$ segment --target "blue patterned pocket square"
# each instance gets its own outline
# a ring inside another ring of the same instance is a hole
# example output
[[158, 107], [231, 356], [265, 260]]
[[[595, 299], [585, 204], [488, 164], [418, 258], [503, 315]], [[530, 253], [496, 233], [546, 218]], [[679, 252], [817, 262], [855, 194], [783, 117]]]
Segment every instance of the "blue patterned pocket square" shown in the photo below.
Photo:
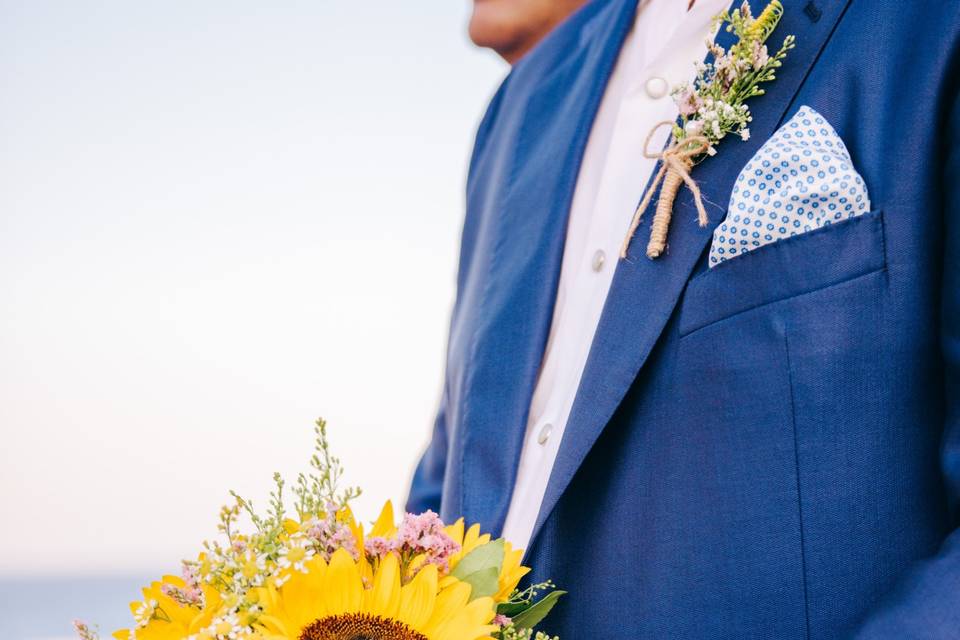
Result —
[[733, 187], [727, 216], [714, 231], [709, 258], [710, 267], [767, 244], [816, 229], [840, 220], [861, 215], [871, 210], [865, 182], [854, 168], [847, 148], [826, 119], [809, 106], [801, 106], [797, 113], [765, 142], [741, 171]]

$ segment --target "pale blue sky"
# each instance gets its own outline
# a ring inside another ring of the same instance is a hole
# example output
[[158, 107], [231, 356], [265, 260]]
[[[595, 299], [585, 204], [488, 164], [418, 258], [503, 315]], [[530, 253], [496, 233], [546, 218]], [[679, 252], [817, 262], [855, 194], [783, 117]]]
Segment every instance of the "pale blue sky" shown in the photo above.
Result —
[[370, 519], [386, 497], [401, 501], [416, 456], [425, 442], [439, 392], [447, 320], [452, 297], [465, 168], [476, 122], [506, 69], [493, 55], [472, 49], [464, 34], [468, 2], [240, 1], [0, 0], [0, 514], [0, 575], [117, 572], [170, 567], [214, 532], [217, 508], [230, 488], [261, 497], [275, 469], [294, 475], [308, 458], [313, 417], [325, 415], [351, 481], [367, 487], [358, 509]]

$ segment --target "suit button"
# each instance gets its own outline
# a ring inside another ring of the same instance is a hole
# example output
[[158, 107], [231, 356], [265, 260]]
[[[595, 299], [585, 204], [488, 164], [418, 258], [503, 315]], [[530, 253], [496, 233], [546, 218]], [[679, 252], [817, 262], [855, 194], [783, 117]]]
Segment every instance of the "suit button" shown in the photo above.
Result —
[[662, 98], [667, 95], [669, 87], [667, 82], [663, 77], [655, 76], [648, 79], [645, 84], [645, 90], [649, 97], [656, 99]]
[[605, 260], [605, 252], [602, 250], [597, 250], [593, 256], [592, 265], [592, 269], [596, 272], [600, 272], [604, 266]]
[[541, 427], [537, 439], [538, 444], [545, 445], [549, 439], [553, 428], [553, 424], [547, 423]]

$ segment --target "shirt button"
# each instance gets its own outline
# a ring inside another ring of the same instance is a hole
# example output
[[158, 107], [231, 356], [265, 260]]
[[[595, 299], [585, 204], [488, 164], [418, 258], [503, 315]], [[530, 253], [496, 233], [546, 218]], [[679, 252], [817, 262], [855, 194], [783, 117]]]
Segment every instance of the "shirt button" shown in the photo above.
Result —
[[553, 424], [547, 423], [541, 427], [537, 439], [538, 444], [545, 445], [549, 439], [553, 428]]
[[663, 77], [655, 76], [648, 79], [645, 84], [645, 90], [649, 97], [656, 99], [666, 96], [668, 92], [668, 83]]
[[602, 250], [597, 250], [593, 256], [592, 265], [592, 269], [596, 272], [600, 272], [604, 266], [605, 260], [605, 252]]

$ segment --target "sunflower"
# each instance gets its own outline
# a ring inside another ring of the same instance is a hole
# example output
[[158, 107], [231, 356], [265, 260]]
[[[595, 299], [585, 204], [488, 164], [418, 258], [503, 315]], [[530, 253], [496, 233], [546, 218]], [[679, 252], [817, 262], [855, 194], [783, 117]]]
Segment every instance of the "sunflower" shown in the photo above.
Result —
[[347, 550], [340, 549], [333, 553], [328, 564], [318, 554], [305, 563], [305, 571], [292, 571], [279, 588], [273, 583], [259, 590], [259, 602], [263, 612], [257, 623], [265, 640], [354, 640], [361, 638], [372, 640], [476, 640], [488, 638], [498, 627], [490, 624], [495, 614], [493, 598], [471, 598], [471, 586], [456, 580], [440, 588], [437, 566], [426, 564], [408, 584], [402, 584], [399, 560], [392, 554], [385, 556], [375, 567], [370, 588], [365, 588], [360, 565]]
[[201, 588], [203, 596], [202, 605], [193, 605], [179, 602], [169, 595], [169, 588], [182, 589], [187, 585], [183, 579], [173, 576], [164, 576], [161, 582], [154, 582], [143, 590], [144, 601], [130, 603], [130, 609], [137, 624], [137, 628], [118, 630], [111, 635], [118, 640], [180, 640], [210, 625], [222, 602], [220, 594], [214, 589], [205, 585]]

